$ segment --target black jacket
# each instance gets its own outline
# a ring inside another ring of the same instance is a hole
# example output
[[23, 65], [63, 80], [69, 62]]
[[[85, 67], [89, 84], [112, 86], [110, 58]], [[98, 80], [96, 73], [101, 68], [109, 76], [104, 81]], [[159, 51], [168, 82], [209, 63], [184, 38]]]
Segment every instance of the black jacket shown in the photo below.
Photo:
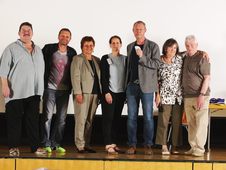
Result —
[[106, 93], [110, 93], [109, 84], [110, 73], [109, 72], [109, 65], [107, 61], [108, 57], [108, 55], [103, 55], [105, 56], [102, 56], [100, 63], [101, 74], [101, 78], [102, 92], [105, 96]]
[[[52, 64], [52, 57], [54, 53], [58, 50], [58, 43], [53, 43], [55, 44], [48, 44], [44, 46], [42, 50], [44, 57], [45, 65], [44, 82], [44, 88], [47, 89], [48, 85], [48, 81], [49, 77]], [[73, 48], [68, 46], [67, 48], [68, 64], [71, 65], [72, 60], [75, 55], [77, 55], [77, 52]], [[71, 90], [71, 86], [72, 88], [71, 82], [69, 86]]]

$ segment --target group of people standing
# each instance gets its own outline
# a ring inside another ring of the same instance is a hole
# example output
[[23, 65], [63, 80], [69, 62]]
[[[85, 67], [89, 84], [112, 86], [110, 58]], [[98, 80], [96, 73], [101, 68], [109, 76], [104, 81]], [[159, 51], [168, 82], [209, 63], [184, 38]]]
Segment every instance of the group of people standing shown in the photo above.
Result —
[[[127, 102], [128, 110], [127, 128], [129, 149], [125, 153], [135, 155], [137, 142], [137, 120], [140, 100], [142, 104], [144, 123], [144, 154], [149, 155], [153, 154], [152, 148], [154, 132], [153, 109], [154, 98], [157, 106], [161, 105], [163, 111], [159, 113], [156, 140], [156, 144], [162, 145], [162, 154], [170, 154], [166, 144], [166, 139], [169, 119], [172, 114], [173, 136], [172, 134], [173, 153], [178, 153], [177, 148], [179, 141], [181, 120], [184, 106], [188, 122], [188, 138], [191, 149], [185, 154], [191, 154], [195, 156], [202, 156], [205, 151], [204, 147], [207, 136], [210, 66], [204, 52], [197, 50], [198, 44], [194, 36], [186, 37], [185, 44], [187, 51], [180, 54], [178, 44], [174, 39], [167, 40], [163, 46], [163, 53], [161, 57], [158, 45], [145, 37], [146, 27], [144, 21], [136, 21], [133, 26], [133, 32], [136, 40], [127, 46], [127, 56], [121, 54], [120, 49], [122, 45], [122, 39], [116, 35], [112, 36], [109, 41], [111, 52], [100, 59], [93, 55], [95, 40], [90, 36], [82, 37], [81, 46], [82, 53], [78, 55], [74, 49], [68, 46], [72, 36], [70, 30], [66, 28], [60, 30], [58, 36], [59, 43], [45, 45], [42, 50], [32, 42], [33, 29], [31, 24], [27, 22], [21, 24], [19, 28], [19, 39], [7, 47], [2, 54], [0, 65], [0, 75], [2, 82], [2, 91], [5, 98], [6, 106], [9, 152], [10, 156], [18, 156], [22, 121], [25, 116], [26, 128], [32, 152], [39, 154], [51, 153], [53, 149], [61, 153], [67, 152], [61, 145], [63, 136], [69, 98], [72, 89], [74, 102], [75, 122], [74, 139], [77, 152], [82, 153], [95, 153], [90, 144], [93, 120], [98, 104], [101, 103], [103, 119], [103, 133], [106, 152], [110, 154], [116, 154], [122, 152], [117, 145], [118, 124], [125, 101]], [[43, 112], [41, 122], [41, 132], [39, 136], [39, 105], [41, 96], [43, 96]], [[52, 118], [55, 107], [56, 113], [54, 124], [52, 126]]]

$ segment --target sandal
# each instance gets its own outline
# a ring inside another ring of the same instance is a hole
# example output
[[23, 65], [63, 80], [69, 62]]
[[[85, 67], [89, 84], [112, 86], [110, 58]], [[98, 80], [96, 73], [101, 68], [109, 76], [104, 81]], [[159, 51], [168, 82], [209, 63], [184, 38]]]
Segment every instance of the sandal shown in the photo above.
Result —
[[11, 148], [9, 151], [9, 156], [16, 157], [20, 155], [19, 149], [17, 148]]
[[115, 145], [106, 145], [106, 147], [105, 148], [108, 154], [114, 154], [114, 155], [119, 153], [115, 150]]

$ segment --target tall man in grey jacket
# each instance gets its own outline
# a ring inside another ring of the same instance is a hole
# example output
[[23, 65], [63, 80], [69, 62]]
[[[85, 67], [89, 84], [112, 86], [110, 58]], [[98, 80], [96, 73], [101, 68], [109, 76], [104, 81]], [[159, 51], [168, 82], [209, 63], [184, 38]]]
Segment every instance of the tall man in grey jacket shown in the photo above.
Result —
[[142, 104], [144, 121], [144, 131], [143, 133], [145, 150], [145, 154], [149, 155], [153, 153], [151, 147], [153, 144], [154, 124], [153, 117], [153, 97], [158, 88], [157, 79], [157, 69], [159, 65], [160, 61], [160, 53], [159, 48], [157, 44], [145, 38], [146, 28], [146, 24], [142, 21], [136, 21], [133, 26], [133, 31], [136, 41], [128, 45], [127, 48], [128, 63], [127, 68], [126, 79], [127, 87], [126, 92], [128, 108], [128, 113], [127, 128], [129, 149], [127, 150], [127, 154], [135, 154], [137, 141], [136, 135], [137, 129], [137, 119], [139, 107], [139, 103], [141, 99]]

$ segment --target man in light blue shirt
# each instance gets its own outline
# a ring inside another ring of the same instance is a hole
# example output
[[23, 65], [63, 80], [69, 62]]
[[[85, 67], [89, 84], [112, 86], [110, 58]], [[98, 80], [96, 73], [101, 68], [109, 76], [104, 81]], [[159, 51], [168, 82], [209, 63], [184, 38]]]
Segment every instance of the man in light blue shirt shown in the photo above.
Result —
[[19, 148], [22, 127], [22, 123], [23, 117], [25, 117], [26, 127], [28, 137], [30, 142], [31, 152], [37, 153], [38, 155], [47, 153], [41, 148], [39, 148], [40, 143], [39, 140], [39, 111], [40, 97], [43, 93], [44, 85], [44, 64], [42, 52], [40, 48], [34, 44], [32, 40], [33, 32], [32, 26], [29, 22], [25, 22], [20, 25], [18, 34], [20, 38], [16, 41], [7, 46], [2, 55], [0, 62], [0, 73], [2, 84], [2, 93], [5, 98], [7, 119], [8, 142], [9, 148], [9, 156], [19, 156]]

